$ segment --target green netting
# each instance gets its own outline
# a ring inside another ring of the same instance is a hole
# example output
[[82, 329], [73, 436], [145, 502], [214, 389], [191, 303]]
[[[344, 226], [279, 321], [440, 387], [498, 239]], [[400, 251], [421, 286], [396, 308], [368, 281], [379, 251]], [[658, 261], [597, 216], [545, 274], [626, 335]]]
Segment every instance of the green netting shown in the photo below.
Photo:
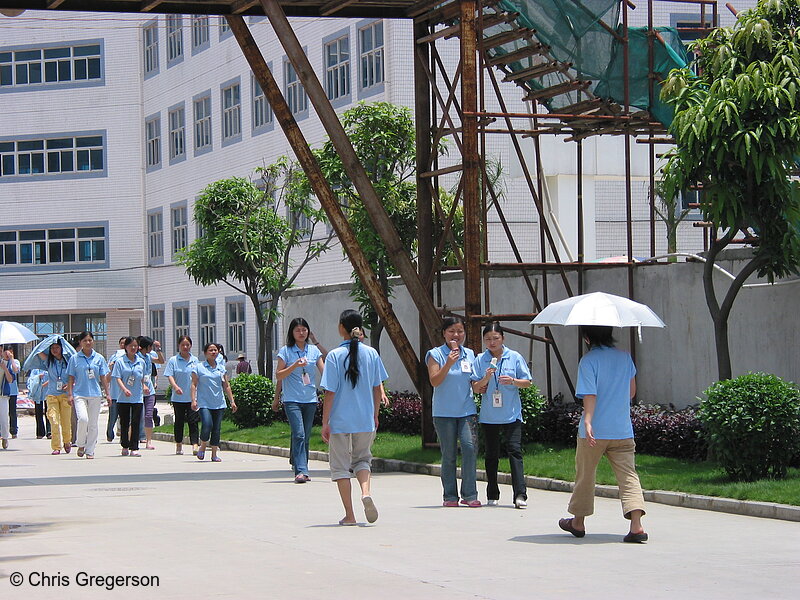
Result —
[[[499, 9], [520, 14], [514, 22], [495, 26], [484, 30], [485, 39], [500, 33], [524, 27], [535, 30], [534, 37], [541, 43], [549, 47], [546, 56], [571, 66], [564, 70], [529, 79], [524, 82], [534, 91], [578, 80], [590, 82], [586, 91], [595, 96], [607, 99], [624, 104], [623, 70], [623, 45], [612, 32], [622, 30], [619, 24], [620, 0], [499, 0]], [[655, 92], [653, 106], [650, 106], [648, 83], [648, 43], [645, 28], [629, 28], [629, 73], [631, 105], [651, 112], [655, 117], [667, 126], [672, 120], [671, 110], [660, 102]], [[675, 30], [661, 27], [659, 31], [667, 44], [657, 41], [654, 45], [654, 71], [662, 78], [673, 68], [684, 67], [687, 63], [685, 50]], [[545, 104], [553, 111], [588, 98], [587, 94], [576, 89], [545, 100]], [[487, 49], [489, 56], [505, 55], [529, 45], [525, 39], [519, 39]], [[536, 55], [512, 62], [508, 66], [515, 73], [545, 63], [549, 59]], [[488, 16], [494, 12], [490, 7], [485, 10]]]

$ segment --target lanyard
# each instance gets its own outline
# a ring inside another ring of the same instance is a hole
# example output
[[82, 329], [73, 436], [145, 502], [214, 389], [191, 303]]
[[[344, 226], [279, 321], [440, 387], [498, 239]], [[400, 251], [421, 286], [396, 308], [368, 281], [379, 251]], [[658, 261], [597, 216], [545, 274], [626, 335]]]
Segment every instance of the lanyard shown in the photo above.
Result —
[[[496, 389], [499, 389], [499, 377], [498, 372], [501, 372], [502, 368], [503, 361], [505, 360], [505, 357], [501, 357], [498, 363], [497, 364], [496, 369], [493, 375], [495, 381], [496, 387]], [[491, 367], [491, 363], [490, 361], [490, 365]]]
[[125, 354], [124, 359], [128, 367], [128, 369], [133, 375], [135, 366], [138, 361], [137, 360], [138, 356], [137, 358], [136, 356], [132, 362]]
[[[62, 359], [62, 361], [56, 361], [53, 365], [57, 378], [57, 380], [61, 380], [61, 377], [64, 370], [65, 364]], [[61, 367], [60, 369], [57, 367]]]
[[92, 356], [88, 356], [84, 353], [81, 351], [80, 353], [82, 357], [83, 357], [87, 364], [87, 368], [91, 368], [91, 366]]
[[[308, 352], [308, 345], [306, 345], [303, 352], [302, 352], [298, 349], [296, 350], [297, 356], [298, 354], [298, 359], [301, 359], [307, 356]], [[304, 365], [301, 373], [306, 374], [306, 370]], [[296, 345], [295, 348], [297, 348], [298, 347]]]

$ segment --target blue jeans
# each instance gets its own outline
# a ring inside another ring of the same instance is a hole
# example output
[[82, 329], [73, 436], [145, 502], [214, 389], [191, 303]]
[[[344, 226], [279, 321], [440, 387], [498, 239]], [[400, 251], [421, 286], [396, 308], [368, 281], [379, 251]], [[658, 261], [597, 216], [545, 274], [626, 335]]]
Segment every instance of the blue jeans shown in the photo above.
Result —
[[225, 410], [224, 408], [216, 409], [200, 408], [199, 410], [201, 421], [201, 427], [200, 440], [206, 442], [210, 441], [210, 446], [219, 446], [221, 426]]
[[113, 442], [115, 435], [115, 428], [118, 417], [118, 407], [117, 400], [112, 400], [111, 407], [110, 405], [108, 413], [107, 436], [107, 441]]
[[317, 403], [284, 402], [284, 409], [291, 428], [291, 452], [295, 475], [302, 474], [308, 475], [308, 462], [309, 444]]
[[461, 498], [466, 501], [477, 500], [476, 467], [477, 432], [477, 415], [471, 415], [464, 417], [433, 417], [434, 425], [439, 439], [442, 456], [441, 467], [441, 477], [444, 501], [457, 501], [459, 497], [456, 478], [457, 447], [460, 440], [461, 446], [462, 459], [461, 476]]

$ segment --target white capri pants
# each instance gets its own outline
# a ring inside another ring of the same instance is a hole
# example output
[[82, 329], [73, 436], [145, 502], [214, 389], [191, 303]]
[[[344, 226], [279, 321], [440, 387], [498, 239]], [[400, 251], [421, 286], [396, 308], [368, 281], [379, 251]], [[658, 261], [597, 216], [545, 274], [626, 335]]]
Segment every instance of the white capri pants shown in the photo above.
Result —
[[76, 443], [78, 447], [83, 447], [87, 455], [93, 456], [98, 439], [99, 425], [99, 418], [102, 402], [102, 397], [92, 397], [74, 396], [74, 401], [77, 420], [77, 432]]
[[369, 432], [331, 434], [329, 442], [329, 461], [332, 480], [347, 479], [353, 477], [356, 472], [363, 470], [371, 470], [371, 462], [372, 458], [371, 447], [375, 437], [375, 431]]
[[9, 396], [0, 396], [0, 438], [5, 439], [10, 439], [9, 407]]

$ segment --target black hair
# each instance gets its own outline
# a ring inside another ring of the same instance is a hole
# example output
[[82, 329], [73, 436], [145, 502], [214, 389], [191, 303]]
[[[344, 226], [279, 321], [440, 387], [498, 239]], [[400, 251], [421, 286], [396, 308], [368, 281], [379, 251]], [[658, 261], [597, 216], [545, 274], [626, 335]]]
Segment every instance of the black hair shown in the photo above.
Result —
[[286, 347], [291, 347], [296, 344], [296, 340], [294, 339], [293, 332], [294, 328], [298, 326], [302, 326], [308, 329], [310, 337], [311, 330], [308, 323], [305, 319], [301, 317], [297, 317], [292, 320], [289, 325], [287, 334], [286, 343]]
[[138, 336], [137, 341], [140, 347], [144, 352], [148, 352], [153, 345], [154, 341], [153, 339], [147, 336]]
[[363, 319], [361, 314], [354, 310], [349, 309], [342, 312], [340, 316], [339, 323], [351, 337], [348, 349], [348, 356], [346, 360], [347, 367], [345, 376], [350, 382], [354, 389], [359, 379], [358, 354], [358, 349], [359, 339], [363, 334]]
[[62, 352], [61, 359], [62, 362], [66, 362], [66, 358], [64, 357], [63, 348], [60, 341], [58, 340], [49, 346], [48, 351], [48, 356], [47, 361], [48, 367], [52, 365], [56, 360], [51, 351], [53, 345], [57, 345], [61, 348]]
[[93, 340], [94, 338], [92, 333], [88, 331], [83, 331], [77, 335], [75, 339], [76, 343], [76, 345], [80, 345], [81, 342], [87, 337], [91, 338]]
[[213, 345], [215, 345], [218, 349], [220, 356], [221, 354], [223, 358], [226, 362], [227, 361], [227, 357], [224, 348], [222, 344], [214, 342]]
[[220, 354], [222, 354], [221, 347], [218, 343], [212, 342], [208, 342], [210, 343], [206, 343], [203, 347], [203, 353], [205, 354], [211, 346], [215, 346], [220, 352]]
[[581, 336], [588, 339], [590, 346], [597, 346], [614, 347], [616, 342], [613, 337], [613, 328], [610, 326], [581, 326], [580, 331]]
[[465, 324], [464, 319], [459, 316], [454, 315], [452, 316], [448, 316], [443, 318], [442, 322], [441, 331], [442, 333], [450, 327], [459, 323], [463, 325]]
[[483, 336], [491, 332], [495, 332], [499, 333], [503, 337], [505, 337], [505, 332], [499, 322], [495, 321], [485, 326], [482, 331]]
[[126, 337], [131, 337], [129, 336], [123, 336], [119, 338], [118, 343], [122, 343], [128, 338]]
[[135, 337], [131, 336], [127, 336], [123, 338], [122, 337], [120, 341], [124, 343], [124, 346], [127, 351], [127, 347], [133, 342], [136, 341], [138, 345], [138, 339]]
[[187, 335], [182, 335], [178, 338], [177, 343], [178, 347], [184, 340], [188, 341], [191, 345], [193, 344], [192, 339]]

